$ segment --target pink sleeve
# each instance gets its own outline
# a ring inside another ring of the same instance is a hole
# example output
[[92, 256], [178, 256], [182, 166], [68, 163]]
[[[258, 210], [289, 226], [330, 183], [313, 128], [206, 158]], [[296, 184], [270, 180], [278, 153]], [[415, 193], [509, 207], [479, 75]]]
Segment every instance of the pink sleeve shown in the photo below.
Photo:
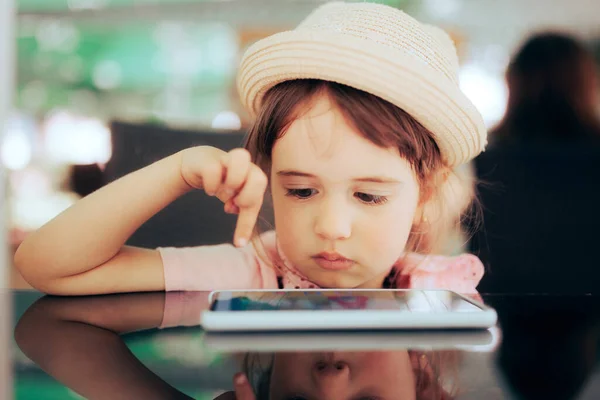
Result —
[[239, 249], [229, 244], [182, 248], [158, 248], [163, 264], [166, 291], [199, 291], [277, 288], [277, 278], [274, 269], [259, 257], [252, 244], [247, 245], [244, 249]]
[[167, 292], [165, 295], [165, 301], [162, 321], [159, 328], [163, 328], [181, 326], [195, 326], [201, 324], [201, 316], [203, 311], [208, 309], [209, 305], [208, 300], [209, 292]]
[[420, 289], [446, 289], [461, 293], [468, 294], [477, 293], [477, 286], [484, 274], [484, 267], [478, 257], [468, 254], [464, 254], [456, 257], [434, 256], [425, 256], [414, 254], [409, 254], [403, 262], [399, 278], [399, 287], [404, 287]]

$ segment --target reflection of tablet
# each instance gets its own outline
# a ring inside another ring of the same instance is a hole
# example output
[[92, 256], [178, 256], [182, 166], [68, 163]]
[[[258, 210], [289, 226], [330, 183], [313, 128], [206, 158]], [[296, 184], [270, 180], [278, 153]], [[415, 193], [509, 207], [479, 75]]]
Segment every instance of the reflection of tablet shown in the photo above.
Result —
[[357, 330], [406, 329], [457, 329], [488, 328], [495, 325], [497, 317], [493, 309], [453, 292], [444, 290], [355, 290], [283, 290], [219, 291], [211, 293], [210, 302], [210, 310], [203, 313], [202, 320], [203, 328], [208, 331], [240, 331]]
[[206, 333], [203, 338], [204, 344], [210, 348], [220, 352], [269, 352], [292, 351], [366, 351], [383, 350], [387, 351], [404, 349], [409, 350], [432, 351], [449, 350], [488, 351], [494, 348], [498, 341], [498, 334], [495, 328], [489, 330], [431, 331], [410, 331], [348, 332], [261, 332], [239, 333], [234, 332], [220, 333]]

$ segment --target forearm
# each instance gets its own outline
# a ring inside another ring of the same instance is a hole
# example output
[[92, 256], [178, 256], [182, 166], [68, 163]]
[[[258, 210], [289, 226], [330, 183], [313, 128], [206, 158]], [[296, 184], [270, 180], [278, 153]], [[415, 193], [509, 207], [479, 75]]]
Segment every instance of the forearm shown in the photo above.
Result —
[[[58, 318], [52, 312], [52, 307], [40, 307], [32, 306], [20, 320], [15, 331], [15, 340], [24, 353], [50, 375], [68, 387], [86, 398], [99, 399], [189, 399], [189, 397], [169, 385], [142, 364], [129, 350], [121, 338], [112, 331], [75, 320]], [[41, 340], [40, 332], [44, 332], [44, 336]]]
[[163, 318], [165, 304], [166, 292], [149, 292], [145, 293], [131, 293], [101, 296], [69, 297], [44, 296], [28, 309], [28, 313], [36, 313], [37, 318], [50, 319], [75, 322], [90, 325], [120, 334], [156, 328], [160, 326]]
[[117, 254], [131, 235], [146, 221], [163, 208], [190, 189], [181, 176], [180, 168], [182, 153], [177, 153], [142, 169], [134, 172], [102, 188], [81, 200], [25, 239], [15, 255], [15, 262], [25, 278], [32, 276], [43, 279], [54, 279], [74, 275], [85, 272], [105, 263]]

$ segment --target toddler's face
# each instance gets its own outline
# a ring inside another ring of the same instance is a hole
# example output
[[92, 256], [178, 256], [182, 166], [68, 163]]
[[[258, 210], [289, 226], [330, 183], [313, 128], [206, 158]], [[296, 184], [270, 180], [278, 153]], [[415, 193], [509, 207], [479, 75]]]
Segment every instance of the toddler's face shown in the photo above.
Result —
[[292, 123], [284, 136], [276, 141], [272, 152], [271, 183], [277, 235], [282, 250], [289, 261], [313, 282], [322, 287], [352, 288], [357, 287], [380, 287], [391, 266], [402, 256], [416, 214], [419, 200], [419, 185], [410, 164], [400, 156], [398, 150], [380, 148], [361, 136], [332, 104], [324, 94], [316, 99], [311, 109]]
[[409, 355], [407, 351], [381, 352], [335, 353], [276, 353], [273, 361], [270, 394], [270, 398], [277, 400], [296, 398], [301, 399], [392, 399], [412, 400], [416, 398], [415, 389], [415, 380]]

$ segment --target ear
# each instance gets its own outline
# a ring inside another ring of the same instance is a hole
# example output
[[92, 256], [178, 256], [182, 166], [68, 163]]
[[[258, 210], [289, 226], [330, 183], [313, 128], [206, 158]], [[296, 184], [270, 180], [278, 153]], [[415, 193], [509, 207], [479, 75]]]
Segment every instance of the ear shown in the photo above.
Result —
[[450, 172], [450, 170], [446, 168], [442, 168], [437, 172], [433, 173], [421, 186], [420, 191], [419, 201], [415, 215], [414, 225], [431, 220], [432, 217], [431, 212], [432, 202], [435, 196], [439, 194], [441, 189], [448, 179]]
[[415, 211], [413, 221], [413, 227], [416, 227], [427, 221], [428, 219], [425, 212], [426, 208], [426, 204], [421, 204], [421, 202], [419, 202]]
[[433, 196], [434, 192], [434, 188], [432, 183], [428, 183], [423, 185], [420, 191], [418, 207], [416, 208], [422, 208], [429, 202], [430, 202]]
[[452, 169], [444, 166], [433, 172], [427, 177], [426, 181], [421, 184], [420, 191], [420, 195], [419, 204], [424, 205], [430, 202], [433, 198], [439, 191], [442, 186], [447, 182], [449, 178], [452, 173]]
[[423, 185], [420, 191], [419, 200], [415, 212], [413, 222], [413, 227], [417, 227], [422, 224], [428, 222], [431, 218], [431, 202], [434, 196], [434, 188], [432, 182], [431, 182], [426, 185]]

